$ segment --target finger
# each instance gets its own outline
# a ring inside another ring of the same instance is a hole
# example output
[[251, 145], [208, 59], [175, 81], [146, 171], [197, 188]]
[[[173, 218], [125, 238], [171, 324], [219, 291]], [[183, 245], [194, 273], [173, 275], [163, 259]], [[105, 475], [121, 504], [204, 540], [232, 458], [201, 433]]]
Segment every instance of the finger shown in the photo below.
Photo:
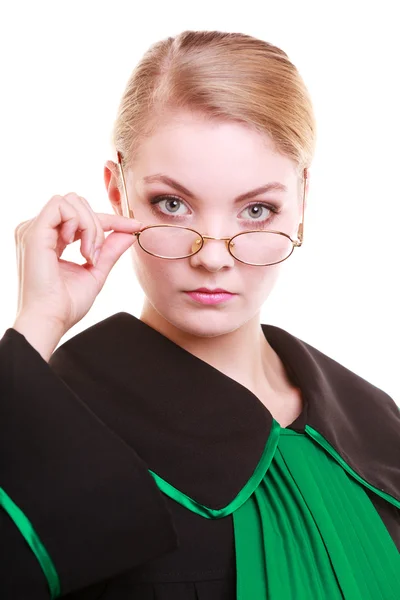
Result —
[[80, 217], [77, 229], [80, 230], [81, 243], [80, 250], [82, 255], [88, 262], [92, 262], [92, 260], [94, 249], [94, 243], [97, 233], [97, 226], [93, 216], [93, 212], [89, 206], [81, 200], [77, 194], [73, 193], [69, 193], [64, 196], [66, 201], [71, 203], [76, 209]]
[[14, 237], [15, 243], [18, 243], [21, 236], [24, 231], [29, 227], [32, 222], [33, 218], [22, 222], [18, 224], [14, 231]]
[[104, 231], [109, 231], [113, 230], [125, 233], [132, 233], [139, 230], [143, 227], [143, 223], [135, 219], [129, 218], [122, 216], [114, 214], [101, 213], [97, 213], [97, 215]]
[[86, 205], [88, 209], [91, 213], [93, 218], [96, 225], [96, 235], [93, 241], [93, 248], [95, 249], [101, 247], [105, 240], [104, 230], [103, 229], [100, 221], [96, 212], [92, 208], [88, 201], [83, 197], [79, 196], [82, 202]]
[[23, 266], [23, 240], [25, 239], [25, 235], [31, 226], [34, 219], [30, 219], [22, 222], [18, 224], [14, 231], [14, 236], [16, 252], [17, 271], [18, 277], [18, 295], [17, 314], [19, 312], [22, 300], [22, 288]]
[[109, 273], [118, 260], [127, 249], [132, 246], [136, 239], [136, 237], [125, 233], [121, 233], [113, 231], [106, 239], [99, 252], [95, 266], [89, 266], [86, 268], [96, 269], [101, 273], [104, 280], [107, 278]]
[[65, 200], [63, 196], [55, 195], [46, 203], [36, 218], [32, 220], [32, 225], [27, 229], [22, 231], [22, 235], [31, 238], [39, 231], [37, 238], [41, 241], [46, 241], [46, 246], [50, 249], [55, 249], [59, 241], [60, 232], [65, 230], [65, 227], [75, 230], [79, 222], [79, 215], [75, 207]]

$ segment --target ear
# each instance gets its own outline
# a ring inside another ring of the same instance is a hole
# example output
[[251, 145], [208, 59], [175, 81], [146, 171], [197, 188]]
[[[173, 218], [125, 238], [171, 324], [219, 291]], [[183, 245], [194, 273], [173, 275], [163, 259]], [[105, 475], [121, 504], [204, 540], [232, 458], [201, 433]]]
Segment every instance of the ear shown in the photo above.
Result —
[[122, 216], [121, 197], [120, 192], [118, 188], [119, 174], [118, 167], [113, 161], [109, 160], [105, 163], [104, 170], [104, 179], [105, 185], [110, 202], [115, 213]]

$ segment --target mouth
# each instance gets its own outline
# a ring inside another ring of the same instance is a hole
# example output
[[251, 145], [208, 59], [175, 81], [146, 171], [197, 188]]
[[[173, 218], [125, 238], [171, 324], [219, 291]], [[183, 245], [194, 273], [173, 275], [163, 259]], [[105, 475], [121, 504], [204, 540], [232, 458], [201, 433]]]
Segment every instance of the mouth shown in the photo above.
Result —
[[192, 291], [185, 292], [191, 299], [198, 303], [208, 305], [223, 303], [234, 298], [237, 294], [228, 292], [225, 290], [221, 290], [221, 288], [212, 291], [205, 288], [199, 288], [199, 289]]
[[232, 293], [222, 288], [220, 288], [210, 289], [205, 287], [201, 287], [194, 290], [189, 291], [192, 292], [210, 293], [212, 294], [219, 293]]

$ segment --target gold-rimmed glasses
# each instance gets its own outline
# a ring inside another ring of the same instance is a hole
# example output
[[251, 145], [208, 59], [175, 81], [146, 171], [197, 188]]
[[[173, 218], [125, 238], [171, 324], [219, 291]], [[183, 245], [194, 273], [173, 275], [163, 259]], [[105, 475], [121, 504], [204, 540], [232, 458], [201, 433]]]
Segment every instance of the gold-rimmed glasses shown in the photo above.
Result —
[[[270, 266], [285, 261], [293, 252], [295, 247], [300, 247], [303, 242], [303, 233], [306, 186], [308, 170], [304, 168], [304, 184], [302, 204], [302, 220], [298, 227], [297, 240], [293, 240], [287, 233], [273, 230], [251, 230], [238, 233], [229, 238], [220, 238], [204, 235], [191, 228], [175, 225], [166, 224], [145, 226], [142, 230], [133, 233], [137, 238], [140, 247], [149, 254], [158, 258], [174, 260], [190, 257], [200, 251], [206, 240], [211, 239], [225, 241], [229, 253], [239, 262], [255, 266]], [[129, 205], [126, 184], [122, 164], [122, 153], [117, 152], [118, 161], [124, 193], [122, 200], [122, 206], [123, 216], [134, 218], [133, 212]]]

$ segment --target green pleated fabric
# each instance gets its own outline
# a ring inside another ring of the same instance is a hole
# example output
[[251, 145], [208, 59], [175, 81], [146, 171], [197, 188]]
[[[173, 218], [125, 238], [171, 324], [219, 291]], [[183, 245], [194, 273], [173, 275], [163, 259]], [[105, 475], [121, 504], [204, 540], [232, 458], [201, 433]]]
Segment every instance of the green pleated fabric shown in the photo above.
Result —
[[362, 485], [308, 435], [290, 429], [277, 427], [279, 434], [274, 455], [263, 478], [252, 494], [232, 513], [234, 525], [237, 574], [237, 600], [310, 600], [342, 600], [392, 600], [400, 598], [400, 553]]

